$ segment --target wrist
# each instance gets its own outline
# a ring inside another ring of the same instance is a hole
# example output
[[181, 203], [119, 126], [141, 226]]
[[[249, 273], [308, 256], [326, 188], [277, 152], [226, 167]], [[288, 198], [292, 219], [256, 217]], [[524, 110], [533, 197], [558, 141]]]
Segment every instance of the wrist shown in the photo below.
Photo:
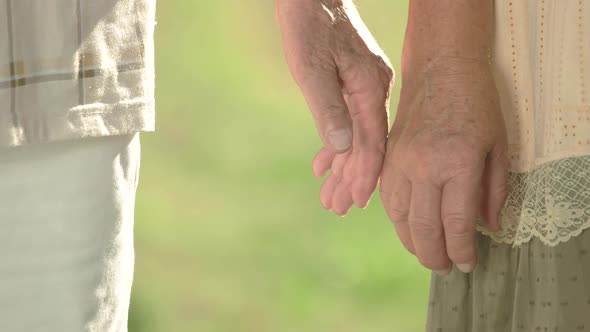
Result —
[[418, 55], [403, 53], [402, 58], [401, 71], [403, 76], [408, 76], [413, 77], [423, 75], [432, 75], [442, 77], [469, 75], [476, 73], [490, 73], [491, 71], [489, 52], [480, 54], [462, 55], [451, 52], [440, 52]]
[[494, 9], [492, 0], [438, 0], [434, 2], [429, 0], [411, 0], [405, 39], [402, 52], [402, 72], [416, 72], [423, 71], [427, 67], [443, 70], [447, 67], [452, 71], [459, 69], [466, 65], [484, 66], [488, 63], [491, 52], [494, 21], [493, 17]]

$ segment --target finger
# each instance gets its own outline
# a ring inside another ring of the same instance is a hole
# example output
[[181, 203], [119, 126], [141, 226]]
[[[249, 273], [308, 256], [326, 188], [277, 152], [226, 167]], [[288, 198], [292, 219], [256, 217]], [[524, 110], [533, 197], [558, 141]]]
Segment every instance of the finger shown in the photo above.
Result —
[[415, 255], [415, 250], [412, 239], [408, 222], [411, 194], [411, 183], [402, 174], [391, 168], [389, 169], [384, 169], [381, 185], [380, 193], [382, 202], [389, 218], [394, 224], [398, 237], [406, 249], [411, 253]]
[[332, 197], [334, 190], [336, 186], [340, 180], [340, 176], [331, 173], [321, 186], [320, 191], [320, 200], [323, 207], [328, 210], [332, 210]]
[[322, 148], [316, 155], [313, 160], [312, 164], [313, 172], [314, 176], [319, 178], [323, 177], [330, 168], [334, 159], [335, 155], [330, 149]]
[[357, 66], [354, 80], [344, 80], [344, 90], [347, 103], [351, 116], [354, 135], [353, 139], [355, 159], [355, 179], [352, 187], [352, 191], [355, 204], [362, 208], [366, 207], [376, 187], [384, 160], [388, 128], [389, 93], [392, 82], [392, 75], [385, 65], [374, 64], [369, 69], [363, 70]]
[[337, 186], [334, 192], [332, 200], [332, 209], [338, 216], [344, 217], [348, 212], [352, 206], [353, 202], [350, 187], [350, 182], [341, 181]]
[[338, 155], [342, 159], [346, 158], [346, 159], [341, 170], [342, 175], [338, 184], [337, 184], [333, 194], [332, 201], [332, 208], [335, 213], [341, 216], [345, 216], [352, 206], [353, 200], [351, 191], [352, 175], [352, 165], [350, 161], [351, 157], [350, 153], [345, 155]]
[[333, 173], [340, 176], [344, 174], [344, 168], [348, 161], [351, 155], [350, 151], [348, 151], [348, 152], [340, 154], [335, 155], [331, 167], [332, 173]]
[[443, 228], [440, 218], [441, 208], [441, 188], [431, 183], [420, 181], [412, 181], [412, 189], [409, 216], [409, 226], [416, 254], [421, 264], [439, 274], [445, 275], [450, 271], [452, 266], [447, 254], [446, 249]]
[[368, 204], [376, 188], [383, 165], [384, 156], [379, 152], [373, 152], [361, 149], [359, 149], [359, 152], [354, 155], [355, 174], [351, 189], [354, 203], [361, 208], [365, 208]]
[[499, 230], [500, 226], [500, 214], [507, 197], [508, 160], [505, 153], [505, 149], [497, 145], [487, 156], [485, 169], [483, 177], [483, 193], [482, 214], [484, 221], [484, 226], [492, 232]]
[[329, 68], [320, 68], [307, 75], [294, 75], [301, 78], [297, 80], [314, 118], [321, 138], [322, 138], [325, 147], [337, 153], [345, 152], [351, 147], [353, 138], [351, 121], [348, 109], [344, 99], [337, 71], [335, 66], [330, 65]]
[[441, 213], [444, 229], [447, 253], [450, 259], [455, 263], [459, 270], [466, 273], [472, 272], [475, 267], [476, 263], [475, 226], [477, 216], [481, 200], [480, 198], [481, 174], [471, 174], [454, 177], [444, 185], [443, 190]]

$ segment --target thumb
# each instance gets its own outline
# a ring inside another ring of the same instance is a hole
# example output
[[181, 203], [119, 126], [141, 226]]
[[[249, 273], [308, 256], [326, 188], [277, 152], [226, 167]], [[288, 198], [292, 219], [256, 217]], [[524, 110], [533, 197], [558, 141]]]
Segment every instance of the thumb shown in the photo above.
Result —
[[313, 116], [320, 136], [323, 142], [325, 147], [334, 152], [339, 153], [345, 152], [351, 147], [353, 138], [352, 123], [347, 105], [342, 92], [342, 87], [337, 73], [336, 68], [327, 70], [323, 68], [321, 70], [317, 70], [303, 79], [297, 81], [302, 91]]

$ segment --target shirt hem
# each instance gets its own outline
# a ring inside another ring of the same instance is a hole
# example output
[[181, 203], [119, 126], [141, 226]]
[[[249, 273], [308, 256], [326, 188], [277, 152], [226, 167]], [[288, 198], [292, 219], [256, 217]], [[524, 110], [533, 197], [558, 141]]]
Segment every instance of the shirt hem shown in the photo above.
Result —
[[76, 106], [60, 114], [53, 113], [49, 114], [44, 113], [26, 116], [22, 118], [20, 127], [5, 128], [4, 133], [0, 133], [0, 147], [11, 147], [93, 137], [125, 135], [140, 132], [155, 132], [155, 103], [153, 99], [136, 99], [110, 104], [93, 104]]

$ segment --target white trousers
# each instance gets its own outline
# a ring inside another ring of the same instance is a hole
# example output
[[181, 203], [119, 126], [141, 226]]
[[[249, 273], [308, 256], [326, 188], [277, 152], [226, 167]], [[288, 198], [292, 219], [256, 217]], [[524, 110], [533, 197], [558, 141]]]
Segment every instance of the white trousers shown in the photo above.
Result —
[[134, 135], [101, 137], [0, 149], [0, 332], [78, 332], [82, 331], [127, 332], [127, 320], [134, 265], [133, 232], [134, 206], [140, 159], [139, 133]]

